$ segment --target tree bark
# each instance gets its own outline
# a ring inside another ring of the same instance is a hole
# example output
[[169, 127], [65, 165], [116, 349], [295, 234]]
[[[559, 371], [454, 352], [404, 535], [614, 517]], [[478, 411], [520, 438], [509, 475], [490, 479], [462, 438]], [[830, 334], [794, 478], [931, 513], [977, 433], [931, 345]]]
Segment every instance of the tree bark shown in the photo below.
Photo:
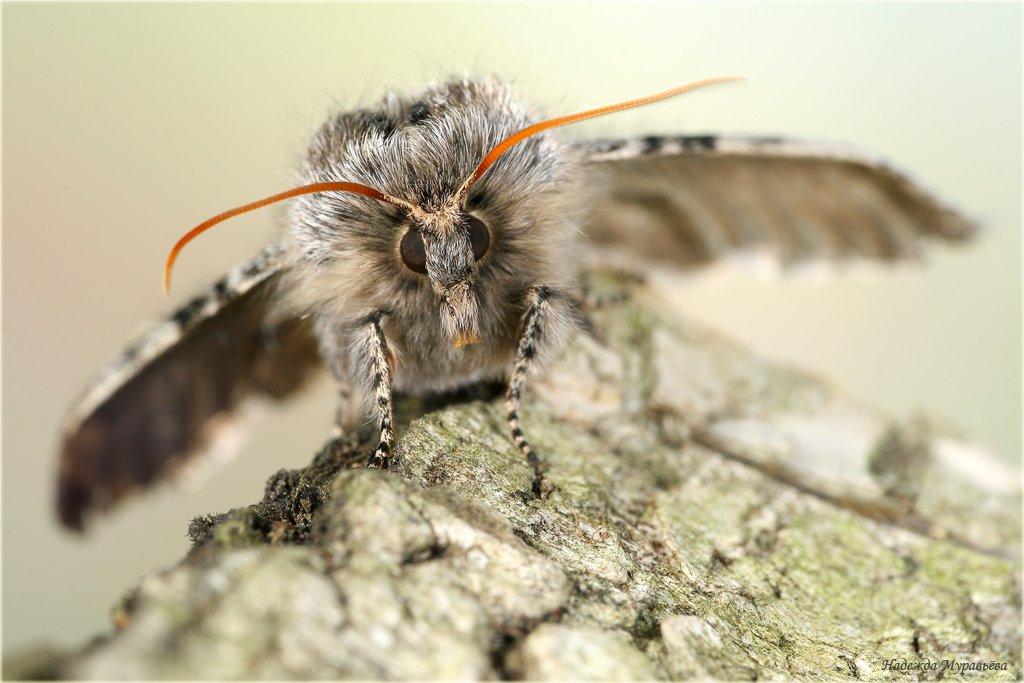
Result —
[[261, 503], [192, 521], [193, 551], [176, 566], [145, 578], [119, 605], [111, 632], [81, 650], [45, 660], [8, 661], [8, 675], [55, 675], [74, 678], [641, 679], [725, 678], [870, 679], [935, 679], [956, 674], [989, 679], [1021, 679], [1020, 475], [959, 436], [922, 418], [900, 425], [821, 380], [761, 359], [706, 329], [671, 316], [659, 291], [634, 283], [624, 300], [590, 312], [592, 330], [528, 386], [523, 428], [547, 464], [555, 492], [543, 500], [530, 496], [531, 470], [506, 435], [501, 396], [485, 387], [425, 404], [405, 399], [399, 407], [399, 440], [390, 472], [360, 468], [374, 443], [369, 432], [329, 442], [306, 469], [274, 474]]

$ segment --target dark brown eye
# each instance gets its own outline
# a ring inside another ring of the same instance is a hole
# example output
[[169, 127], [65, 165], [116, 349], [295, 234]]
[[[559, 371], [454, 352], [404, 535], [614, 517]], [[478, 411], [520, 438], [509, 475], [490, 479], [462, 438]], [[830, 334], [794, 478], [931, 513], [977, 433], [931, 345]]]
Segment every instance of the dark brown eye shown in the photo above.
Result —
[[415, 229], [409, 229], [402, 238], [400, 245], [400, 255], [403, 262], [409, 269], [417, 273], [422, 274], [426, 274], [426, 258], [424, 242], [419, 231]]
[[484, 223], [472, 215], [467, 215], [467, 222], [474, 259], [478, 261], [485, 255], [488, 250], [490, 241], [489, 231]]

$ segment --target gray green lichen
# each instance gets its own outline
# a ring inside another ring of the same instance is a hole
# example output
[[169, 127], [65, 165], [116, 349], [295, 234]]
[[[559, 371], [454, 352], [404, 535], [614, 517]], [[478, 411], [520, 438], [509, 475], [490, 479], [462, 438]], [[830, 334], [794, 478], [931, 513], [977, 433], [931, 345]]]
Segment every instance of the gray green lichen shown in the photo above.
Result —
[[683, 678], [932, 679], [953, 674], [936, 669], [906, 670], [885, 663], [998, 662], [1007, 668], [962, 676], [1012, 680], [1021, 678], [1020, 488], [980, 474], [943, 488], [944, 469], [966, 452], [978, 468], [998, 467], [972, 446], [916, 424], [906, 430], [819, 380], [768, 363], [704, 330], [671, 318], [649, 290], [637, 290], [629, 300], [594, 313], [595, 338], [585, 337], [530, 389], [522, 419], [558, 490], [542, 501], [529, 495], [530, 470], [505, 435], [501, 397], [485, 389], [427, 406], [411, 401], [400, 404], [400, 438], [391, 472], [356, 468], [373, 437], [367, 433], [329, 442], [307, 470], [274, 474], [260, 504], [193, 521], [194, 550], [178, 566], [145, 578], [118, 610], [120, 628], [49, 669], [70, 677], [97, 678], [679, 679]]

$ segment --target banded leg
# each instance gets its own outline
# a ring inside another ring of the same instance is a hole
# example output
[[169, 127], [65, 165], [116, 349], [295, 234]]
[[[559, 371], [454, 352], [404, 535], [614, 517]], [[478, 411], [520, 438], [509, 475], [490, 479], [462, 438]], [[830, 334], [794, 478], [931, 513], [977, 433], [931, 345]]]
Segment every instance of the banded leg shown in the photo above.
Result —
[[524, 318], [523, 330], [519, 342], [506, 395], [505, 404], [508, 426], [513, 442], [526, 457], [533, 470], [534, 476], [532, 487], [533, 493], [539, 497], [545, 497], [554, 488], [543, 475], [545, 469], [544, 465], [522, 432], [519, 417], [520, 397], [526, 381], [528, 371], [536, 356], [549, 305], [550, 289], [543, 286], [533, 288], [526, 294], [529, 307]]
[[392, 393], [391, 387], [392, 374], [387, 343], [378, 317], [368, 324], [370, 364], [374, 402], [378, 412], [380, 423], [380, 441], [368, 463], [368, 467], [386, 469], [388, 468], [394, 441]]

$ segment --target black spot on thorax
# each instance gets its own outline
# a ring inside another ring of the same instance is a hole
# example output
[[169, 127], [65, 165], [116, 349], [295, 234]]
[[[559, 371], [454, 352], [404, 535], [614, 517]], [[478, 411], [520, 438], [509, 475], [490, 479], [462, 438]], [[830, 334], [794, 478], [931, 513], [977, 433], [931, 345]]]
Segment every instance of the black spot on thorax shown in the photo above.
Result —
[[419, 123], [428, 118], [430, 114], [430, 110], [428, 106], [425, 102], [415, 102], [409, 109], [407, 119], [409, 123], [414, 125]]
[[389, 137], [395, 130], [395, 123], [385, 112], [372, 112], [367, 115], [365, 119], [365, 124], [368, 129], [375, 131], [381, 134], [385, 137]]

